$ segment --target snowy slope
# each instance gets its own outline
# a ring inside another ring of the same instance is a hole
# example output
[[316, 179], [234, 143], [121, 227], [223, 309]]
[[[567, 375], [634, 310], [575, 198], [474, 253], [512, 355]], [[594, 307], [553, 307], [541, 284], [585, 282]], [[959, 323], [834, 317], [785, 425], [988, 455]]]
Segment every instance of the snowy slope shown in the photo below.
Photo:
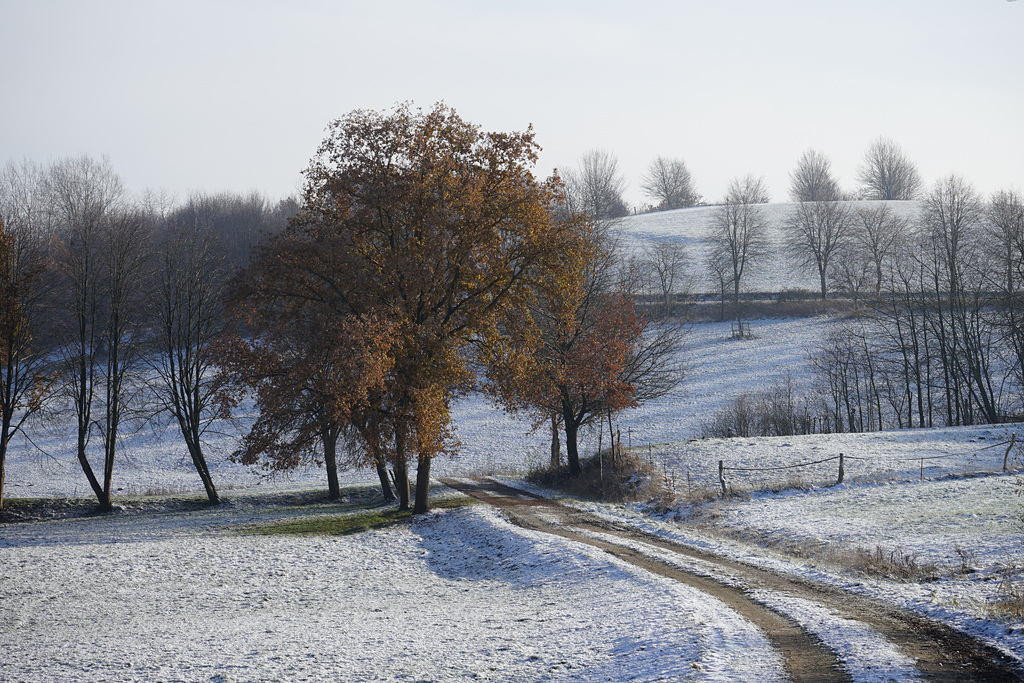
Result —
[[[710, 230], [717, 207], [706, 206], [637, 215], [622, 219], [616, 227], [623, 248], [632, 252], [639, 252], [649, 243], [664, 240], [680, 242], [686, 249], [697, 278], [697, 292], [715, 292], [718, 288], [707, 273], [706, 262], [707, 252], [704, 241]], [[818, 290], [816, 274], [796, 266], [781, 250], [785, 227], [789, 224], [796, 205], [791, 203], [770, 203], [758, 206], [769, 227], [768, 238], [774, 249], [773, 254], [762, 262], [751, 264], [749, 279], [744, 278], [744, 290], [756, 292], [779, 292], [795, 289]], [[923, 203], [915, 201], [895, 201], [891, 202], [865, 201], [848, 203], [854, 207], [874, 208], [884, 204], [888, 205], [896, 216], [916, 219]]]

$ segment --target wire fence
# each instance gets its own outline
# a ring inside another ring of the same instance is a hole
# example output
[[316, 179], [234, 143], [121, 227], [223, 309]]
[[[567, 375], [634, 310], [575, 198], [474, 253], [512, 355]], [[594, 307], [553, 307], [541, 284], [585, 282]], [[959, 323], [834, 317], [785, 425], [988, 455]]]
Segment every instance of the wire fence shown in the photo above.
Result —
[[[970, 453], [952, 453], [940, 455], [899, 457], [887, 456], [868, 457], [847, 455], [840, 453], [835, 456], [785, 465], [741, 466], [727, 466], [724, 459], [718, 460], [717, 482], [723, 497], [729, 494], [730, 483], [726, 476], [727, 472], [742, 474], [755, 473], [762, 476], [757, 477], [759, 483], [765, 483], [767, 473], [799, 470], [834, 462], [838, 464], [834, 481], [836, 485], [845, 483], [848, 464], [852, 461], [886, 465], [890, 467], [903, 463], [918, 463], [917, 471], [920, 480], [925, 480], [927, 462], [944, 460], [975, 461], [983, 452], [1006, 446], [1000, 470], [995, 463], [984, 469], [972, 468], [972, 472], [1011, 472], [1011, 456], [1017, 443], [1017, 436], [1014, 432], [1008, 440], [991, 444]], [[941, 474], [967, 473], [968, 467], [945, 468]], [[691, 479], [687, 471], [687, 482]]]

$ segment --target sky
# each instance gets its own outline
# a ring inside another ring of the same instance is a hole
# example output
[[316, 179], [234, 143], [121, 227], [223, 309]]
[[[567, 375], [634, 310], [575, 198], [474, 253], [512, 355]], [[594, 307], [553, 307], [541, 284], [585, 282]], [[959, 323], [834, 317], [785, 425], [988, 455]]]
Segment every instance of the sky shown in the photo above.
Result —
[[655, 156], [684, 159], [706, 201], [719, 200], [731, 179], [751, 173], [765, 178], [774, 201], [788, 200], [789, 174], [803, 151], [814, 148], [828, 155], [841, 185], [852, 190], [865, 149], [879, 135], [894, 139], [917, 165], [927, 186], [954, 172], [965, 177], [984, 195], [1000, 189], [1024, 190], [1024, 3], [1005, 0], [691, 0], [530, 0], [475, 2], [468, 0], [146, 0], [0, 0], [0, 164], [25, 159], [44, 163], [74, 154], [106, 155], [132, 191], [163, 190], [183, 199], [191, 191], [260, 191], [275, 199], [300, 192], [303, 171], [324, 136], [327, 124], [355, 109], [388, 110], [401, 101], [427, 108], [441, 100], [484, 130], [513, 131], [532, 125], [542, 150], [536, 174], [572, 167], [590, 149], [614, 153], [627, 183], [627, 204], [645, 204], [640, 179]]

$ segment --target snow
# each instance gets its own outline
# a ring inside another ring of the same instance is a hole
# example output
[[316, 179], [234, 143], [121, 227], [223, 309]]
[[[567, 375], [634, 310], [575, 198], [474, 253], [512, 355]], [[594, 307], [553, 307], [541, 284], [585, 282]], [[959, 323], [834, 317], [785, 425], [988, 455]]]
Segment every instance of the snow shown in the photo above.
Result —
[[[718, 461], [723, 461], [726, 468], [738, 468], [726, 473], [727, 483], [732, 489], [743, 490], [781, 484], [833, 485], [838, 481], [838, 455], [844, 454], [845, 483], [881, 482], [929, 479], [955, 474], [1002, 471], [1008, 431], [1022, 430], [1021, 424], [957, 428], [917, 429], [874, 433], [810, 435], [794, 437], [772, 437], [692, 440], [668, 444], [651, 450], [655, 462], [664, 461], [670, 469], [689, 476], [691, 486], [718, 487]], [[831, 461], [794, 470], [771, 471], [767, 468], [826, 460]]]
[[[482, 506], [431, 514], [408, 525], [349, 536], [277, 537], [237, 534], [238, 525], [256, 517], [244, 503], [225, 509], [135, 517], [127, 514], [8, 526], [0, 543], [0, 644], [0, 680], [69, 681], [83, 678], [126, 681], [181, 680], [586, 680], [782, 680], [780, 659], [755, 628], [700, 592], [636, 569], [589, 547], [512, 526]], [[260, 521], [287, 513], [262, 511]]]
[[[257, 505], [258, 492], [324, 488], [324, 472], [313, 466], [270, 479], [227, 460], [238, 430], [227, 428], [209, 439], [213, 478], [232, 504], [219, 509], [155, 513], [129, 509], [115, 515], [0, 525], [0, 680], [39, 680], [434, 680], [770, 680], [781, 676], [778, 659], [755, 629], [725, 607], [666, 579], [651, 576], [598, 551], [516, 528], [483, 507], [437, 513], [409, 525], [344, 537], [272, 537], [239, 535], [238, 527], [311, 511]], [[590, 505], [589, 509], [733, 557], [890, 600], [978, 635], [1019, 660], [1024, 659], [1024, 625], [993, 609], [1003, 581], [1024, 581], [1017, 476], [1000, 474], [1008, 429], [1021, 433], [1021, 425], [754, 439], [698, 439], [701, 424], [738, 395], [787, 378], [806, 383], [806, 354], [835, 322], [826, 318], [752, 321], [753, 339], [732, 340], [728, 324], [695, 324], [688, 338], [689, 377], [679, 393], [620, 416], [621, 437], [673, 476], [681, 504], [658, 519], [641, 509]], [[528, 420], [505, 415], [479, 396], [469, 396], [453, 406], [463, 453], [434, 464], [436, 477], [498, 472], [513, 476], [548, 458], [547, 432], [531, 433]], [[128, 435], [114, 474], [119, 497], [150, 492], [202, 493], [198, 478], [171, 428]], [[89, 492], [67, 438], [53, 426], [30, 434], [45, 456], [20, 439], [8, 459], [7, 490], [10, 497], [87, 496]], [[789, 596], [760, 596], [824, 638], [852, 668], [855, 680], [885, 680], [880, 671], [910, 676], [904, 661], [877, 637]], [[940, 568], [936, 581], [899, 583], [845, 573], [814, 558], [802, 562], [730, 537], [776, 546], [894, 548]], [[716, 493], [718, 460], [730, 467], [764, 468], [833, 457], [846, 454], [846, 484], [834, 487], [837, 461], [784, 473], [726, 471], [731, 488], [750, 493], [720, 501], [692, 502]], [[649, 237], [669, 235], [669, 215], [646, 217]], [[370, 471], [348, 471], [342, 484], [373, 483]], [[592, 451], [598, 438], [590, 433], [581, 446]], [[770, 492], [788, 481], [802, 488]]]
[[900, 653], [893, 645], [859, 623], [839, 617], [833, 612], [804, 599], [768, 591], [755, 591], [751, 594], [761, 602], [788, 615], [809, 631], [819, 637], [826, 646], [839, 653], [842, 665], [854, 680], [864, 683], [887, 683], [897, 681], [921, 680], [912, 659]]
[[1015, 493], [1016, 476], [998, 475], [989, 477], [842, 487], [774, 495], [756, 496], [745, 502], [725, 501], [715, 507], [722, 525], [740, 525], [768, 537], [777, 536], [811, 545], [833, 543], [856, 547], [901, 547], [930, 561], [950, 566], [960, 563], [961, 551], [973, 557], [976, 564], [991, 565], [1020, 553], [1021, 529]]
[[[912, 659], [900, 653], [893, 644], [860, 623], [840, 617], [832, 611], [807, 600], [775, 591], [759, 589], [745, 591], [750, 597], [788, 617], [816, 636], [830, 649], [837, 653], [845, 671], [858, 683], [884, 683], [890, 681], [914, 680], [919, 678]], [[625, 541], [618, 537], [601, 533], [589, 534], [609, 543], [625, 546], [666, 563], [729, 585], [745, 588], [742, 580], [723, 572], [723, 567], [703, 560], [686, 557], [643, 542]]]

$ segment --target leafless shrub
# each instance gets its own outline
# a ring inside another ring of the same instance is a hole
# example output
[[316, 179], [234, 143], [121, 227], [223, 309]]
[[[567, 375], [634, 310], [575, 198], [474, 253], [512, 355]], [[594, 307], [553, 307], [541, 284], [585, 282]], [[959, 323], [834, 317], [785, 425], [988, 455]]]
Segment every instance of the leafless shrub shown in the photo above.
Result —
[[959, 544], [955, 544], [953, 549], [958, 561], [958, 565], [954, 567], [953, 572], [955, 576], [966, 576], [975, 572], [976, 553], [965, 548]]
[[718, 438], [764, 436], [785, 436], [810, 433], [813, 423], [813, 417], [806, 401], [801, 405], [793, 378], [789, 375], [784, 379], [761, 391], [741, 394], [726, 407], [718, 412], [711, 421], [702, 424], [702, 438]]

